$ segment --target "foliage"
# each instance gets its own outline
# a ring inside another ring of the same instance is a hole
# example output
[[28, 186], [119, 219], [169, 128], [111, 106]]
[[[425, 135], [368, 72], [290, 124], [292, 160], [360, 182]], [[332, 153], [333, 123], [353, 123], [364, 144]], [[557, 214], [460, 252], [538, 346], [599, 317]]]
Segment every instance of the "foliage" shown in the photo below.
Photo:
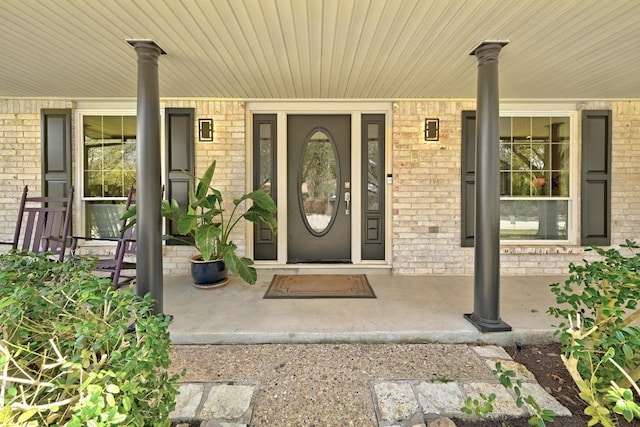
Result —
[[493, 405], [494, 400], [495, 401], [496, 397], [495, 393], [492, 393], [488, 396], [480, 392], [479, 394], [479, 398], [474, 398], [470, 396], [466, 398], [465, 406], [461, 408], [462, 412], [470, 415], [474, 415], [479, 418], [484, 418], [494, 410]]
[[[183, 211], [175, 200], [163, 201], [162, 212], [164, 217], [174, 220], [178, 225], [178, 232], [184, 236], [189, 236], [192, 240], [185, 240], [196, 247], [204, 260], [211, 260], [222, 259], [230, 271], [238, 275], [248, 283], [254, 284], [257, 278], [257, 274], [251, 259], [244, 257], [240, 257], [236, 254], [237, 248], [236, 244], [230, 240], [231, 233], [240, 220], [244, 219], [253, 223], [263, 222], [275, 233], [277, 229], [276, 213], [277, 209], [273, 200], [270, 195], [261, 189], [243, 195], [239, 198], [233, 200], [233, 209], [228, 217], [223, 207], [223, 198], [221, 192], [211, 185], [216, 165], [215, 159], [207, 169], [202, 177], [198, 178], [191, 176], [189, 183], [189, 203]], [[238, 210], [247, 199], [253, 203], [243, 214]], [[181, 239], [178, 235], [173, 238]]]
[[[516, 395], [516, 404], [518, 408], [522, 407], [526, 402], [534, 413], [528, 420], [529, 425], [540, 427], [546, 426], [546, 422], [553, 422], [555, 414], [552, 410], [547, 409], [543, 409], [531, 395], [523, 396], [522, 393], [522, 381], [516, 377], [516, 373], [512, 370], [503, 370], [500, 362], [496, 362], [495, 368], [493, 371], [494, 374], [499, 376], [501, 384], [508, 389], [512, 389]], [[516, 378], [514, 382], [512, 379]]]
[[590, 424], [618, 425], [617, 413], [627, 419], [640, 418], [629, 387], [636, 387], [640, 377], [640, 328], [634, 325], [640, 316], [637, 304], [640, 297], [640, 255], [637, 250], [639, 246], [634, 242], [627, 240], [623, 247], [631, 253], [625, 257], [616, 249], [589, 248], [602, 258], [592, 262], [584, 260], [584, 265], [569, 264], [570, 275], [563, 285], [556, 283], [550, 286], [556, 297], [556, 302], [562, 307], [550, 307], [548, 312], [558, 318], [567, 319], [569, 324], [563, 321], [557, 326], [556, 335], [560, 336], [564, 363], [580, 390], [580, 396], [589, 406], [584, 412], [592, 417]]
[[[496, 362], [493, 373], [498, 376], [502, 385], [507, 389], [513, 389], [516, 396], [516, 404], [520, 409], [526, 402], [534, 413], [528, 420], [528, 425], [539, 427], [545, 427], [547, 422], [553, 422], [555, 414], [552, 410], [543, 409], [531, 395], [523, 396], [521, 388], [523, 383], [518, 378], [514, 381], [511, 379], [516, 378], [516, 373], [512, 370], [503, 370], [500, 362]], [[493, 403], [497, 396], [492, 392], [489, 396], [479, 392], [479, 399], [475, 399], [468, 397], [461, 411], [470, 415], [473, 414], [479, 418], [484, 418], [489, 414], [493, 412]]]
[[151, 310], [153, 302], [150, 296], [138, 297], [129, 289], [114, 290], [109, 279], [95, 277], [88, 260], [60, 263], [51, 261], [44, 255], [0, 254], [0, 322], [2, 326], [0, 345], [0, 426], [102, 426], [123, 425], [139, 427], [148, 426], [170, 426], [168, 415], [175, 405], [178, 375], [169, 376], [166, 370], [170, 366], [169, 349], [170, 343], [168, 329], [170, 318], [164, 315], [152, 315]]

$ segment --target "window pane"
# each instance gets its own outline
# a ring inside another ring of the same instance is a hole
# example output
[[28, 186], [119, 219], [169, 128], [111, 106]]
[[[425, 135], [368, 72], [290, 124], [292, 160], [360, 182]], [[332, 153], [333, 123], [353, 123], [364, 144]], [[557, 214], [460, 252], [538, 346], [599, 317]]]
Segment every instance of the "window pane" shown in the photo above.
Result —
[[512, 165], [512, 169], [514, 170], [529, 171], [531, 168], [531, 147], [530, 143], [519, 143], [513, 145]]
[[85, 196], [90, 197], [103, 197], [102, 181], [103, 183], [102, 171], [85, 171]]
[[531, 175], [531, 173], [527, 171], [528, 172], [512, 172], [512, 185], [511, 196], [528, 196], [532, 195], [533, 191], [533, 181]]
[[511, 172], [501, 172], [500, 175], [500, 195], [503, 196], [511, 196]]
[[[501, 206], [501, 239], [506, 240], [567, 240], [567, 217], [570, 177], [570, 117], [533, 116], [535, 117], [500, 117], [500, 178]], [[561, 196], [564, 200], [552, 200]], [[535, 200], [542, 197], [546, 200]]]
[[512, 117], [500, 117], [499, 121], [500, 133], [500, 142], [512, 142], [512, 131], [511, 127], [512, 123]]
[[531, 140], [539, 142], [550, 142], [550, 117], [533, 117], [531, 121], [532, 121], [532, 129]]
[[570, 137], [569, 117], [551, 117], [551, 140], [554, 142], [568, 142]]
[[[124, 199], [127, 195], [131, 187], [135, 187], [136, 181], [137, 157], [137, 145], [136, 136], [137, 128], [135, 116], [115, 116], [87, 115], [82, 118], [84, 149], [84, 197], [89, 199], [84, 201], [84, 213], [85, 235], [95, 238], [114, 238], [118, 236], [121, 222], [120, 217], [124, 210]], [[103, 200], [90, 200], [98, 197]]]
[[367, 209], [377, 211], [380, 207], [379, 195], [380, 175], [380, 164], [381, 162], [379, 152], [379, 124], [375, 123], [370, 123], [367, 127], [367, 143], [368, 167], [367, 174]]
[[509, 141], [509, 143], [500, 143], [500, 171], [507, 171], [512, 169], [512, 145]]
[[515, 200], [511, 201], [503, 200], [500, 205], [500, 234], [502, 240], [567, 240], [568, 200]]
[[272, 160], [272, 144], [273, 146], [271, 123], [261, 123], [259, 126], [259, 148], [260, 152], [259, 167], [259, 181], [262, 189], [271, 194]]
[[531, 137], [531, 117], [512, 117], [513, 137], [513, 141], [516, 142], [530, 141]]
[[86, 222], [87, 226], [86, 235], [95, 238], [117, 238], [119, 235], [119, 228], [121, 224], [120, 216], [124, 213], [125, 201], [119, 201], [117, 202], [88, 202], [86, 205]]
[[338, 191], [338, 162], [335, 144], [328, 134], [321, 130], [318, 130], [305, 142], [300, 174], [302, 180], [300, 186], [300, 200], [302, 201], [304, 214], [303, 221], [312, 234], [318, 235], [328, 232], [336, 212], [334, 208]]
[[569, 186], [570, 176], [569, 171], [554, 171], [551, 173], [552, 177], [552, 196], [565, 197], [569, 197], [570, 193], [569, 190]]

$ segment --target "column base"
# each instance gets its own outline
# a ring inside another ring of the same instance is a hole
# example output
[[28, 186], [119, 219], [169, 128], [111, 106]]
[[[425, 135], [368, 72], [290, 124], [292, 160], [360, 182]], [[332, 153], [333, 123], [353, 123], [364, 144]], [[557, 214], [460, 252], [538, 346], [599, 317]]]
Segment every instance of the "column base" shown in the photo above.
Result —
[[499, 319], [497, 320], [482, 319], [478, 317], [473, 313], [468, 314], [464, 314], [464, 318], [474, 325], [480, 332], [507, 332], [512, 330], [511, 326]]

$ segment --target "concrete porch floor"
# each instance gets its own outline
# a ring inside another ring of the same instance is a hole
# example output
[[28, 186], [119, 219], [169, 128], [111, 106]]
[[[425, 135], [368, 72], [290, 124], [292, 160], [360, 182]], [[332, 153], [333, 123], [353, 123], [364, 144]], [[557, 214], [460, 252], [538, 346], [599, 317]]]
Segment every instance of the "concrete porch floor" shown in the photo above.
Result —
[[473, 325], [463, 318], [463, 314], [473, 312], [474, 288], [472, 276], [394, 276], [378, 270], [360, 271], [366, 273], [377, 299], [262, 299], [274, 274], [341, 273], [327, 269], [315, 271], [294, 269], [282, 271], [259, 270], [257, 283], [250, 286], [237, 277], [232, 277], [228, 284], [220, 288], [204, 290], [193, 287], [189, 276], [164, 276], [164, 312], [175, 316], [169, 330], [173, 344], [241, 344], [354, 342], [478, 343], [500, 345], [513, 345], [516, 339], [528, 344], [554, 340], [552, 325], [560, 322], [546, 314], [547, 308], [556, 303], [548, 285], [566, 280], [564, 276], [503, 276], [500, 280], [500, 318], [514, 329], [509, 332], [480, 333]]

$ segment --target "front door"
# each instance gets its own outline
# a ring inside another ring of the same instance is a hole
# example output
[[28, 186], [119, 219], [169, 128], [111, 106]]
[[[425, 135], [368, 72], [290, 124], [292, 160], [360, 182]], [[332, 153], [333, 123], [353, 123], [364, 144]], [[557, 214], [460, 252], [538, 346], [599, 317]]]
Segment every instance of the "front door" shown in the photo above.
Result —
[[287, 200], [288, 258], [289, 263], [314, 262], [351, 262], [351, 214], [350, 210], [351, 186], [351, 115], [289, 115], [287, 128], [288, 160]]

